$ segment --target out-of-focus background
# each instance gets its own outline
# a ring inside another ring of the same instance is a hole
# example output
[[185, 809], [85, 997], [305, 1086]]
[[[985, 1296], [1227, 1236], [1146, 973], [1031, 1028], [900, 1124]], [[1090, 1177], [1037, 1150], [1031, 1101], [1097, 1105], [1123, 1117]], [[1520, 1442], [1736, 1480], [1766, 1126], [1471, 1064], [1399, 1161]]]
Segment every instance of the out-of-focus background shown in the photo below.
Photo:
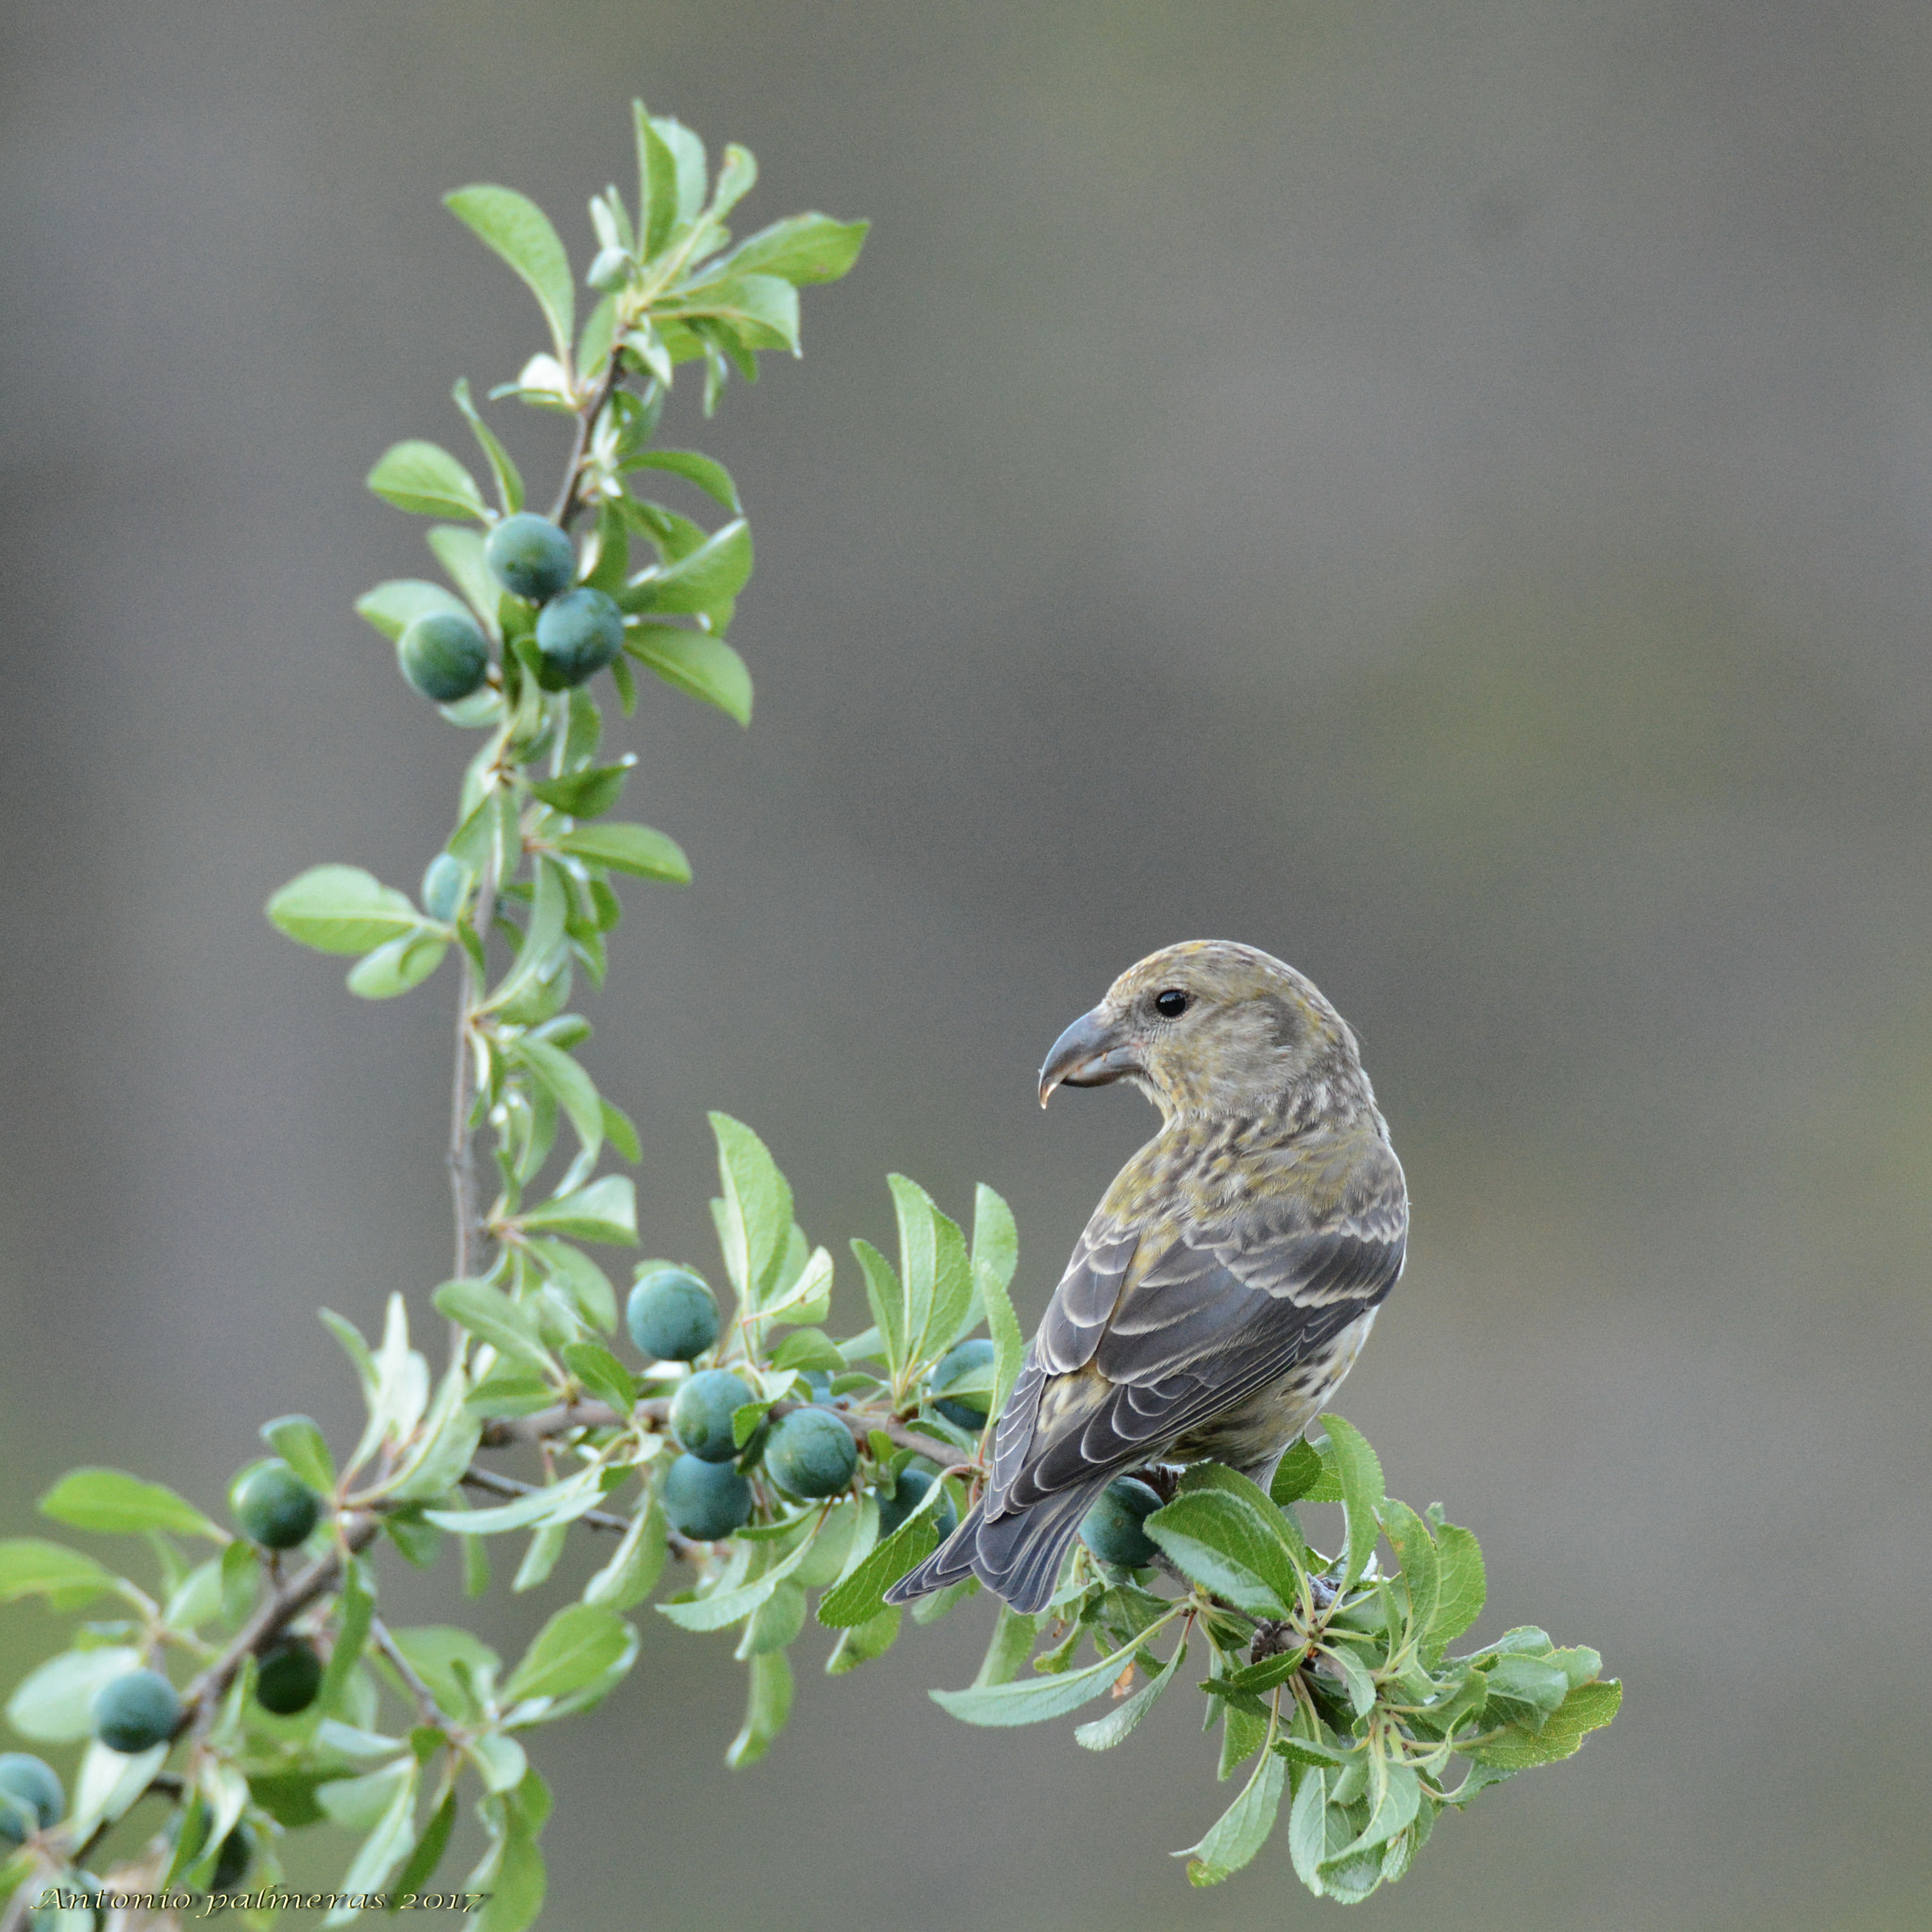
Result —
[[[1921, 1923], [1927, 1882], [1928, 1345], [1932, 675], [1932, 12], [1909, 0], [1020, 4], [148, 0], [140, 7], [17, 0], [0, 14], [0, 570], [7, 617], [0, 758], [1, 1529], [31, 1531], [33, 1497], [82, 1458], [164, 1474], [212, 1505], [271, 1413], [347, 1419], [350, 1378], [314, 1307], [373, 1323], [394, 1287], [422, 1308], [447, 1264], [441, 1146], [448, 985], [371, 1008], [263, 923], [265, 894], [308, 863], [341, 858], [409, 886], [441, 839], [465, 743], [408, 693], [350, 601], [375, 579], [422, 570], [421, 529], [362, 491], [375, 455], [405, 434], [463, 441], [448, 384], [503, 381], [540, 342], [529, 299], [437, 202], [474, 178], [534, 192], [588, 260], [587, 192], [626, 175], [630, 95], [759, 155], [754, 222], [811, 206], [876, 223], [854, 276], [806, 297], [807, 353], [688, 431], [736, 467], [760, 548], [735, 635], [758, 681], [755, 728], [649, 693], [630, 802], [689, 846], [697, 885], [633, 892], [591, 1052], [599, 1079], [641, 1119], [649, 1250], [708, 1260], [707, 1105], [755, 1123], [789, 1170], [814, 1238], [886, 1237], [891, 1167], [963, 1213], [983, 1178], [1017, 1208], [1029, 1322], [1098, 1191], [1152, 1124], [1131, 1093], [1031, 1098], [1044, 1046], [1140, 954], [1189, 935], [1251, 940], [1308, 970], [1357, 1024], [1414, 1191], [1412, 1263], [1342, 1404], [1381, 1448], [1393, 1491], [1478, 1527], [1496, 1611], [1602, 1647], [1626, 1706], [1575, 1762], [1484, 1797], [1362, 1925], [1888, 1929]], [[847, 1681], [804, 1674], [791, 1731], [754, 1773], [723, 1770], [741, 1683], [721, 1642], [652, 1627], [638, 1672], [598, 1715], [537, 1740], [558, 1794], [548, 1924], [683, 1924], [1246, 1929], [1312, 1917], [1279, 1843], [1224, 1890], [1192, 1896], [1171, 1860], [1225, 1800], [1182, 1704], [1100, 1760], [1054, 1727], [971, 1732], [922, 1694], [970, 1672], [988, 1617], [981, 1602]], [[0, 1650], [8, 1683], [51, 1640], [33, 1615], [8, 1613]], [[531, 418], [516, 447], [554, 475], [557, 425]], [[489, 1609], [507, 1643], [539, 1613], [522, 1599]]]

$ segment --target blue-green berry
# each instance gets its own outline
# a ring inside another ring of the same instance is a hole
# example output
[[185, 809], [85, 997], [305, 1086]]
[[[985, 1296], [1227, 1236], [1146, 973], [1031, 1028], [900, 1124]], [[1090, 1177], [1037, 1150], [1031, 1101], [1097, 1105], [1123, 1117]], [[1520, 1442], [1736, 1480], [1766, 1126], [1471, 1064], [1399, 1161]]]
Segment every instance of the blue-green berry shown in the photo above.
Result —
[[708, 1461], [688, 1453], [675, 1457], [665, 1474], [658, 1492], [667, 1520], [675, 1530], [696, 1541], [714, 1541], [728, 1536], [750, 1519], [753, 1496], [749, 1485], [728, 1462]]
[[435, 611], [418, 618], [403, 631], [397, 641], [398, 664], [406, 679], [418, 692], [440, 703], [453, 703], [473, 694], [484, 682], [490, 666], [490, 647], [479, 626], [468, 616], [453, 611]]
[[181, 1717], [180, 1698], [168, 1679], [158, 1671], [143, 1668], [132, 1671], [107, 1683], [96, 1695], [92, 1713], [94, 1737], [109, 1748], [131, 1756], [169, 1740]]
[[421, 886], [421, 900], [424, 909], [431, 918], [446, 924], [454, 922], [460, 910], [471, 885], [470, 872], [456, 858], [446, 851], [436, 856], [425, 870]]
[[577, 686], [614, 660], [621, 653], [624, 641], [623, 613], [608, 593], [589, 586], [562, 592], [545, 606], [536, 622], [536, 643], [551, 677], [563, 687]]
[[[932, 1372], [931, 1386], [937, 1390], [971, 1373], [984, 1372], [989, 1383], [995, 1357], [994, 1343], [983, 1337], [960, 1342], [941, 1358]], [[937, 1400], [934, 1405], [937, 1412], [957, 1426], [974, 1434], [984, 1429], [991, 1405], [990, 1390], [964, 1393]]]
[[788, 1412], [776, 1422], [763, 1449], [763, 1466], [779, 1488], [799, 1498], [819, 1499], [836, 1495], [849, 1487], [858, 1467], [858, 1449], [850, 1430], [837, 1418], [823, 1408], [804, 1407]]
[[305, 1638], [287, 1638], [276, 1642], [264, 1652], [258, 1660], [255, 1689], [258, 1701], [270, 1712], [284, 1716], [294, 1715], [309, 1707], [319, 1691], [325, 1668], [314, 1645]]
[[689, 1378], [674, 1397], [670, 1412], [671, 1429], [681, 1449], [708, 1462], [720, 1463], [733, 1460], [739, 1453], [733, 1431], [733, 1411], [754, 1400], [751, 1391], [738, 1376], [724, 1370], [704, 1370]]
[[1080, 1533], [1090, 1551], [1102, 1561], [1134, 1570], [1153, 1562], [1159, 1549], [1141, 1527], [1145, 1518], [1162, 1506], [1162, 1498], [1150, 1486], [1132, 1477], [1121, 1477], [1112, 1482], [1084, 1518]]
[[50, 1828], [65, 1814], [65, 1793], [59, 1778], [44, 1761], [29, 1754], [8, 1753], [0, 1756], [0, 1845], [17, 1846], [34, 1832]]
[[276, 1551], [293, 1548], [305, 1541], [320, 1520], [324, 1506], [322, 1497], [299, 1478], [286, 1462], [275, 1458], [255, 1467], [238, 1482], [230, 1496], [231, 1507], [245, 1535], [260, 1546]]
[[541, 604], [567, 589], [575, 577], [575, 556], [568, 537], [555, 523], [532, 513], [522, 512], [505, 519], [492, 529], [485, 543], [485, 560], [497, 578], [513, 592], [530, 602]]
[[713, 1345], [722, 1326], [716, 1298], [707, 1284], [691, 1271], [676, 1268], [661, 1268], [641, 1277], [631, 1291], [626, 1307], [626, 1324], [632, 1339], [641, 1353], [650, 1359], [691, 1361]]
[[[931, 1473], [914, 1465], [900, 1470], [892, 1495], [878, 1492], [879, 1534], [882, 1539], [895, 1532], [925, 1498], [937, 1477]], [[958, 1512], [950, 1495], [943, 1494], [929, 1515], [941, 1542], [958, 1527]]]

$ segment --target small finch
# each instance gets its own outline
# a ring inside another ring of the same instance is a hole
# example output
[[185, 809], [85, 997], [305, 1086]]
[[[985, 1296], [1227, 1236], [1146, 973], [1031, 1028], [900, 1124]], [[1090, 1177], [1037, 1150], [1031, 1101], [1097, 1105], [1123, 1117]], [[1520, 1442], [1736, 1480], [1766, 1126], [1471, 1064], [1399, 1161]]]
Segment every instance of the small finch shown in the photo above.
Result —
[[1055, 1089], [1132, 1081], [1161, 1111], [1162, 1128], [1117, 1175], [1078, 1241], [995, 1429], [989, 1487], [949, 1541], [887, 1594], [901, 1605], [974, 1574], [1017, 1611], [1037, 1612], [1054, 1593], [1064, 1556], [1090, 1507], [1114, 1477], [1153, 1463], [1218, 1460], [1267, 1485], [1277, 1463], [1345, 1378], [1405, 1261], [1407, 1188], [1350, 1028], [1309, 979], [1270, 955], [1231, 941], [1188, 941], [1135, 964], [1054, 1043], [1039, 1079], [1042, 1106]]

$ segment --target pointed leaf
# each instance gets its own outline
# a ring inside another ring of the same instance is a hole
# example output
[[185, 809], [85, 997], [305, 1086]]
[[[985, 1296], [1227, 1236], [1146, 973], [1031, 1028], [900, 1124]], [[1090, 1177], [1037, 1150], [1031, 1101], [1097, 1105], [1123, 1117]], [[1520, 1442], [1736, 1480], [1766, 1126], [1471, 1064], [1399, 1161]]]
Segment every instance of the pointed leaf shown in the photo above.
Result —
[[366, 487], [394, 506], [411, 513], [484, 519], [488, 514], [480, 491], [471, 474], [456, 458], [437, 444], [414, 439], [391, 446], [368, 475]]
[[547, 217], [536, 204], [519, 192], [498, 186], [478, 184], [446, 194], [444, 204], [515, 271], [536, 295], [549, 325], [558, 360], [569, 364], [575, 323], [574, 279], [565, 249]]
[[639, 876], [675, 883], [689, 883], [691, 875], [689, 861], [676, 843], [661, 833], [641, 824], [613, 824], [577, 827], [555, 840], [558, 849], [587, 860]]
[[291, 939], [321, 952], [358, 955], [419, 931], [425, 921], [405, 894], [384, 885], [361, 868], [331, 864], [311, 868], [277, 891], [267, 903], [267, 914], [272, 923]]
[[1377, 1513], [1386, 1496], [1379, 1459], [1362, 1433], [1338, 1415], [1325, 1414], [1320, 1419], [1328, 1435], [1333, 1463], [1341, 1487], [1348, 1529], [1348, 1558], [1342, 1586], [1345, 1591], [1358, 1582], [1374, 1551], [1379, 1531]]
[[1112, 1749], [1126, 1738], [1172, 1681], [1186, 1655], [1186, 1642], [1179, 1644], [1162, 1670], [1107, 1716], [1082, 1724], [1074, 1729], [1075, 1741], [1091, 1751]]
[[815, 211], [777, 222], [745, 239], [725, 260], [734, 272], [776, 275], [797, 286], [826, 282], [842, 277], [856, 261], [868, 232], [869, 222], [841, 223]]
[[112, 1533], [136, 1533], [155, 1529], [206, 1537], [222, 1543], [229, 1539], [200, 1511], [167, 1487], [109, 1469], [89, 1468], [70, 1472], [39, 1502], [42, 1513], [78, 1528]]
[[629, 654], [665, 681], [689, 695], [718, 708], [744, 726], [750, 724], [753, 706], [753, 685], [742, 658], [729, 644], [707, 632], [668, 625], [644, 624], [626, 626], [625, 647]]

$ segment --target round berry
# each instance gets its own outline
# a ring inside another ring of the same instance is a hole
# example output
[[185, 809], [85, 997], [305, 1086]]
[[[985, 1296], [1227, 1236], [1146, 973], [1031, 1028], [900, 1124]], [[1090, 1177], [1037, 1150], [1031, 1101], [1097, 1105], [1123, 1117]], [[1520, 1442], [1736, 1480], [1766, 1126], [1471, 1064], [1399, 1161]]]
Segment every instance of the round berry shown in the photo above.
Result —
[[641, 1277], [631, 1291], [626, 1307], [626, 1324], [633, 1341], [641, 1354], [654, 1360], [691, 1361], [716, 1342], [721, 1324], [717, 1300], [707, 1284], [691, 1271], [678, 1268], [661, 1268]]
[[1129, 1476], [1113, 1481], [1083, 1520], [1080, 1534], [1091, 1552], [1103, 1561], [1128, 1569], [1141, 1569], [1154, 1560], [1159, 1550], [1141, 1526], [1144, 1519], [1163, 1504], [1159, 1494], [1146, 1484]]
[[705, 1542], [722, 1540], [749, 1521], [753, 1500], [749, 1484], [727, 1462], [708, 1461], [688, 1453], [674, 1459], [660, 1486], [660, 1498], [669, 1523], [680, 1534]]
[[858, 1466], [858, 1449], [850, 1430], [836, 1417], [822, 1408], [805, 1407], [787, 1412], [774, 1426], [763, 1452], [763, 1468], [782, 1490], [803, 1499], [820, 1499], [836, 1495], [849, 1487]]
[[452, 703], [471, 695], [485, 682], [490, 663], [489, 645], [480, 628], [469, 617], [453, 611], [434, 611], [413, 621], [397, 640], [398, 663], [406, 679], [420, 693], [440, 703]]
[[315, 1700], [324, 1675], [323, 1662], [313, 1643], [302, 1637], [281, 1639], [261, 1655], [258, 1667], [255, 1696], [264, 1708], [276, 1715], [291, 1716], [307, 1709]]
[[319, 1522], [325, 1505], [320, 1495], [298, 1478], [287, 1463], [277, 1458], [259, 1463], [242, 1475], [231, 1492], [231, 1507], [245, 1535], [258, 1545], [277, 1551], [292, 1548], [304, 1541]]
[[568, 536], [554, 523], [533, 513], [522, 512], [505, 519], [492, 529], [485, 543], [485, 558], [491, 571], [508, 589], [530, 602], [542, 604], [569, 587], [575, 575], [575, 557]]
[[623, 612], [608, 594], [594, 588], [581, 587], [559, 595], [546, 605], [537, 620], [536, 643], [550, 675], [563, 687], [577, 686], [617, 658], [624, 644]]
[[96, 1695], [93, 1709], [93, 1734], [100, 1742], [116, 1751], [129, 1755], [144, 1751], [170, 1739], [181, 1715], [180, 1698], [168, 1679], [154, 1669], [138, 1669], [108, 1682]]
[[[895, 1532], [924, 1499], [937, 1477], [930, 1471], [909, 1465], [899, 1472], [892, 1495], [878, 1494], [880, 1540]], [[958, 1511], [950, 1496], [943, 1494], [929, 1515], [941, 1542], [958, 1527]]]
[[[937, 1390], [971, 1374], [981, 1374], [989, 1383], [995, 1355], [993, 1343], [983, 1337], [959, 1342], [938, 1361], [931, 1375], [931, 1386]], [[934, 1405], [938, 1413], [967, 1432], [977, 1433], [985, 1427], [991, 1404], [990, 1389], [938, 1399]]]
[[421, 899], [425, 911], [432, 918], [446, 924], [453, 923], [460, 911], [471, 883], [470, 874], [460, 861], [445, 851], [433, 858], [425, 870], [421, 886]]
[[33, 1832], [49, 1828], [65, 1814], [65, 1794], [59, 1778], [44, 1761], [25, 1753], [0, 1754], [0, 1845], [17, 1846]]
[[733, 1411], [754, 1400], [751, 1391], [738, 1376], [724, 1370], [708, 1370], [692, 1375], [674, 1396], [670, 1412], [672, 1431], [681, 1449], [708, 1463], [730, 1462], [739, 1454], [733, 1432]]

